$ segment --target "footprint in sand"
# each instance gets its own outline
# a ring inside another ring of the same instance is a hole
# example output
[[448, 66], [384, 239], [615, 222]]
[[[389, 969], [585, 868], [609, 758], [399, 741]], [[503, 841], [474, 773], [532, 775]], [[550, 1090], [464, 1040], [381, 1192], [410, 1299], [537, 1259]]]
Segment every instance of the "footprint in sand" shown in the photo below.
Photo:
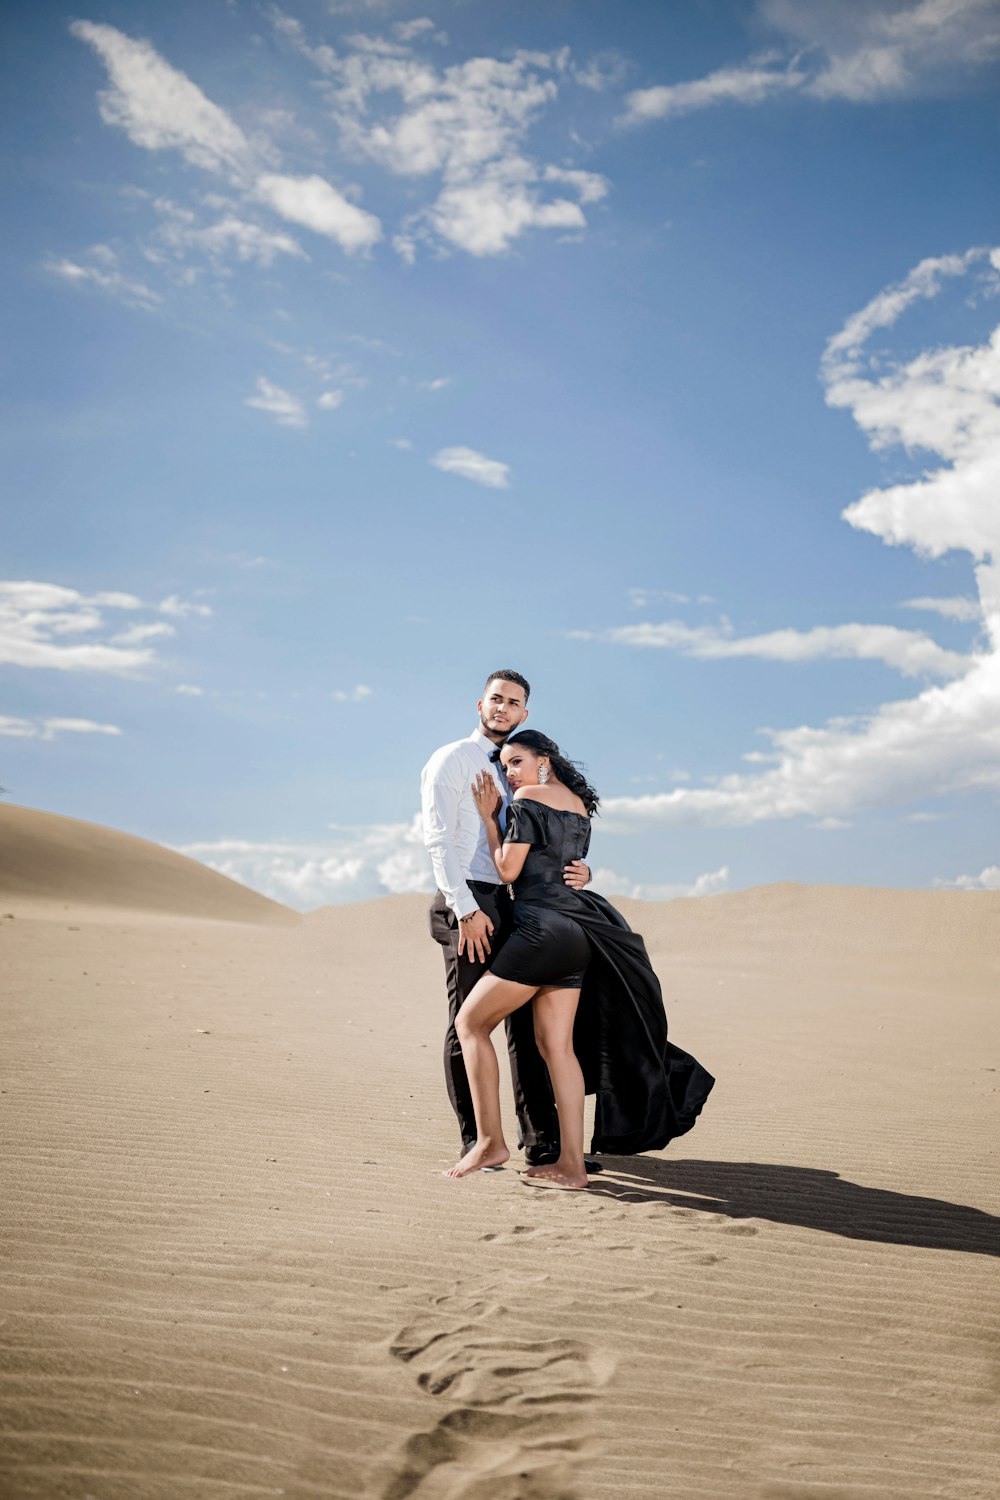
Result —
[[574, 1500], [573, 1475], [581, 1459], [594, 1446], [579, 1430], [580, 1420], [613, 1373], [613, 1359], [579, 1340], [516, 1338], [506, 1326], [511, 1320], [507, 1310], [487, 1297], [444, 1296], [430, 1299], [419, 1317], [399, 1333], [390, 1346], [391, 1355], [411, 1367], [421, 1391], [450, 1407], [430, 1428], [412, 1434], [406, 1441], [382, 1489], [382, 1500], [472, 1500], [479, 1496], [505, 1500]]

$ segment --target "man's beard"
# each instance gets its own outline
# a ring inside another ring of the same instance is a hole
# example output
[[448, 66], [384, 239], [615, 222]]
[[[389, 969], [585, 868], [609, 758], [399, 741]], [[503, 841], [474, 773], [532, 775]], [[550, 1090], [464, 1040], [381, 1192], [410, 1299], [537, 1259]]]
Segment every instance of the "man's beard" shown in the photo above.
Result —
[[498, 731], [491, 729], [488, 721], [480, 712], [480, 719], [481, 729], [484, 735], [491, 738], [498, 733], [502, 735], [501, 744], [513, 732], [511, 728], [506, 728], [502, 731]]

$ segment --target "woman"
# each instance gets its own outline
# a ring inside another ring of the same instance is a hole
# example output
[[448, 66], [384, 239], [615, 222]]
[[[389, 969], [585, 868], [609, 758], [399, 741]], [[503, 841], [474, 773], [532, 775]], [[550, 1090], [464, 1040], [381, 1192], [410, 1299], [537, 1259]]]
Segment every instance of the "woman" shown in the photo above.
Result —
[[583, 1106], [587, 1091], [597, 1095], [592, 1149], [621, 1155], [656, 1149], [691, 1128], [715, 1080], [695, 1060], [669, 1043], [660, 989], [642, 941], [608, 902], [593, 892], [573, 890], [562, 881], [563, 865], [586, 854], [599, 797], [576, 766], [545, 735], [528, 729], [509, 737], [499, 755], [513, 793], [505, 840], [498, 825], [501, 800], [493, 779], [484, 772], [472, 786], [499, 877], [513, 888], [514, 931], [460, 1009], [456, 1021], [475, 1109], [478, 1141], [446, 1175], [458, 1178], [509, 1159], [500, 1119], [499, 1072], [490, 1034], [508, 1014], [531, 1001], [537, 1044], [549, 1070], [559, 1118], [561, 1152], [556, 1163], [528, 1168], [525, 1179], [574, 1191], [588, 1186], [583, 1143]]

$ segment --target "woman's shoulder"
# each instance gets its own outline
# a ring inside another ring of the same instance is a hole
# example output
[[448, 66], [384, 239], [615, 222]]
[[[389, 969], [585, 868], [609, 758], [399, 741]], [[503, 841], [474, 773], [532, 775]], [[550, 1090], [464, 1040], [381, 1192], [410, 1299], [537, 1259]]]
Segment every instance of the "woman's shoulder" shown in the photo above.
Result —
[[[552, 787], [533, 785], [518, 788], [513, 797], [514, 802], [521, 803], [527, 802], [536, 807], [543, 807], [553, 811], [570, 812], [578, 809], [559, 805], [562, 800], [558, 792], [554, 792]], [[571, 800], [578, 801], [582, 800], [575, 797]]]

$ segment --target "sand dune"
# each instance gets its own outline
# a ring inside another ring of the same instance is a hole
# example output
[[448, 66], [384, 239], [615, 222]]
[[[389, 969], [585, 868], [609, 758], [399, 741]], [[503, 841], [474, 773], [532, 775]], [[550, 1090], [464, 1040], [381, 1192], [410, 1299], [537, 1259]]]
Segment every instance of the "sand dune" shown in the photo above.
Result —
[[257, 1500], [872, 1500], [984, 1500], [995, 1493], [997, 1410], [997, 960], [1000, 896], [777, 887], [662, 905], [629, 904], [665, 983], [673, 1033], [718, 1073], [718, 1088], [696, 1130], [662, 1154], [608, 1159], [587, 1195], [532, 1191], [510, 1170], [456, 1184], [440, 1177], [457, 1146], [441, 1080], [442, 973], [420, 896], [322, 910], [295, 927], [119, 917], [79, 922], [56, 909], [0, 921], [4, 1277], [0, 1294], [0, 1492], [6, 1500]]
[[0, 805], [0, 900], [15, 910], [54, 904], [70, 909], [132, 911], [215, 920], [290, 925], [298, 922], [297, 914], [199, 863], [149, 841], [83, 821], [18, 806]]

